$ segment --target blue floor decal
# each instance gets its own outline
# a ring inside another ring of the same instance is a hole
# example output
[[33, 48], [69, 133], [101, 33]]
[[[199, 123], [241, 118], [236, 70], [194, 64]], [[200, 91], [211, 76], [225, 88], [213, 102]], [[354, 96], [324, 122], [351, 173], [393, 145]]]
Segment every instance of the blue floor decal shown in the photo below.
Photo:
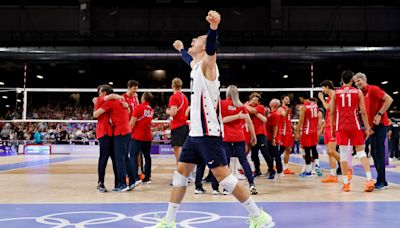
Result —
[[[151, 226], [157, 219], [157, 215], [163, 217], [168, 204], [162, 203], [128, 203], [124, 204], [12, 204], [0, 205], [0, 227], [59, 227], [144, 227]], [[400, 227], [400, 221], [397, 213], [400, 209], [400, 202], [281, 202], [258, 203], [262, 207], [272, 215], [277, 227], [307, 227], [314, 228], [361, 227], [365, 228], [380, 227], [391, 228]], [[246, 223], [247, 217], [245, 209], [238, 203], [184, 203], [178, 215], [178, 227], [195, 227], [220, 228], [249, 227]]]

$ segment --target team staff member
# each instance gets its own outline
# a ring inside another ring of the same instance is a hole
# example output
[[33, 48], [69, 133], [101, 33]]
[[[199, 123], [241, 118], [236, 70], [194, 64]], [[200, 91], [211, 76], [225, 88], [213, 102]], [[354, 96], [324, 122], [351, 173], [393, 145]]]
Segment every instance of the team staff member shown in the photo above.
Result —
[[170, 124], [171, 134], [171, 144], [173, 147], [174, 155], [178, 164], [180, 153], [181, 153], [183, 144], [189, 131], [189, 128], [187, 124], [188, 116], [186, 110], [188, 109], [189, 103], [187, 98], [181, 90], [183, 82], [180, 78], [173, 78], [171, 87], [175, 93], [170, 97], [168, 107], [166, 112], [172, 119]]
[[140, 180], [138, 174], [137, 156], [140, 150], [142, 152], [145, 160], [144, 173], [145, 176], [142, 183], [150, 183], [151, 173], [151, 158], [150, 154], [152, 137], [151, 127], [151, 123], [153, 118], [154, 112], [153, 108], [150, 106], [150, 102], [154, 96], [149, 92], [144, 92], [141, 98], [141, 104], [136, 107], [133, 111], [129, 124], [132, 129], [132, 140], [130, 146], [130, 157], [133, 158], [132, 164], [135, 183], [135, 187], [140, 184]]
[[[126, 177], [125, 179], [127, 173], [126, 164], [130, 162], [128, 155], [128, 146], [131, 130], [129, 126], [129, 121], [128, 104], [120, 100], [110, 100], [103, 103], [100, 108], [94, 111], [93, 116], [96, 118], [107, 112], [109, 113], [114, 129], [113, 133], [114, 135], [114, 145], [115, 155], [118, 172], [118, 176], [119, 184], [115, 190], [121, 192], [128, 191], [129, 187], [126, 183]], [[112, 94], [113, 90], [109, 85], [102, 85], [99, 91], [101, 92], [105, 91], [107, 95], [108, 94]]]
[[378, 190], [387, 188], [388, 184], [386, 180], [385, 171], [385, 147], [384, 143], [388, 132], [388, 125], [389, 127], [388, 117], [386, 112], [389, 108], [393, 101], [392, 97], [385, 92], [377, 86], [368, 84], [366, 75], [362, 73], [357, 73], [354, 77], [354, 81], [356, 86], [363, 91], [365, 102], [367, 112], [370, 126], [372, 126], [373, 133], [371, 136], [371, 152], [374, 162], [375, 167], [378, 175], [377, 180], [374, 187]]

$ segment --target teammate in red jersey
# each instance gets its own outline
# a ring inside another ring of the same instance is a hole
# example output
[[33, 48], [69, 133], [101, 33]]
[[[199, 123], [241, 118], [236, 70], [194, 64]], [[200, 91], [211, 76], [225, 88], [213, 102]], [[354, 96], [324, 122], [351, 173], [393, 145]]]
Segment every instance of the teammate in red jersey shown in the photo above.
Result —
[[303, 105], [300, 111], [299, 123], [296, 129], [296, 138], [300, 138], [300, 130], [301, 132], [301, 137], [300, 142], [303, 147], [305, 152], [305, 156], [306, 164], [305, 171], [300, 174], [301, 177], [312, 177], [311, 154], [312, 151], [312, 155], [318, 175], [321, 176], [322, 174], [319, 164], [318, 153], [316, 147], [318, 139], [318, 108], [317, 104], [310, 102], [309, 96], [306, 92], [303, 96]]
[[295, 174], [293, 171], [288, 168], [288, 165], [290, 153], [291, 149], [294, 144], [293, 132], [292, 119], [291, 121], [292, 115], [291, 109], [288, 107], [290, 104], [290, 99], [288, 95], [285, 95], [281, 97], [282, 106], [278, 109], [281, 115], [281, 120], [279, 128], [279, 135], [281, 135], [280, 146], [280, 152], [284, 154], [284, 158], [283, 171], [284, 174]]
[[[331, 125], [336, 127], [336, 134], [337, 142], [340, 148], [340, 156], [343, 179], [344, 184], [342, 190], [347, 192], [350, 191], [350, 183], [347, 176], [348, 169], [347, 165], [348, 153], [351, 153], [354, 145], [358, 158], [360, 159], [366, 173], [367, 181], [365, 184], [365, 192], [372, 192], [374, 189], [374, 184], [371, 175], [369, 161], [365, 151], [364, 135], [362, 131], [358, 116], [358, 112], [361, 111], [362, 120], [364, 124], [366, 137], [369, 137], [371, 130], [366, 111], [363, 94], [360, 90], [352, 87], [353, 72], [349, 71], [344, 71], [342, 74], [342, 78], [343, 86], [335, 91], [330, 102], [331, 117], [330, 121]], [[334, 129], [331, 127], [331, 138], [334, 134]]]

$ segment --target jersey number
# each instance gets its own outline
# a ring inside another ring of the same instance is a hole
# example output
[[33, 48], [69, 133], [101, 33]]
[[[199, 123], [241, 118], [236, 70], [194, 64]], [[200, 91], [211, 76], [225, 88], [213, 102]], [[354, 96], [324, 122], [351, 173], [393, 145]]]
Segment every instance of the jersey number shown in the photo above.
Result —
[[347, 97], [348, 103], [348, 107], [351, 107], [351, 94], [342, 94], [340, 95], [342, 102], [342, 107], [346, 107], [346, 102], [344, 101], [346, 101], [345, 97]]
[[317, 108], [313, 108], [312, 110], [311, 108], [311, 117], [313, 118], [317, 118], [318, 116], [318, 112]]

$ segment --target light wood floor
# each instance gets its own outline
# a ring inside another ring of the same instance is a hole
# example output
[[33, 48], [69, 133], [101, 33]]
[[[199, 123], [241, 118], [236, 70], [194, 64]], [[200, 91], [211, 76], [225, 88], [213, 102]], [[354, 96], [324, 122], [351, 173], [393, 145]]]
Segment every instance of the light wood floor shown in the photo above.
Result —
[[[0, 204], [11, 203], [98, 203], [167, 202], [171, 188], [169, 184], [175, 167], [175, 163], [173, 157], [153, 157], [152, 184], [148, 185], [142, 185], [130, 192], [122, 193], [100, 193], [96, 192], [97, 176], [97, 156], [52, 155], [50, 160], [68, 157], [74, 160], [52, 163], [38, 166], [0, 171]], [[265, 176], [255, 180], [259, 194], [253, 197], [256, 201], [271, 202], [312, 202], [381, 201], [400, 201], [400, 185], [390, 183], [390, 189], [368, 193], [363, 192], [364, 177], [354, 176], [352, 183], [352, 192], [346, 193], [340, 191], [341, 184], [321, 184], [321, 177], [301, 178], [296, 175], [289, 175], [282, 177], [278, 177], [274, 180], [267, 180]], [[221, 202], [235, 201], [233, 196], [211, 196], [211, 184], [204, 184], [204, 188], [208, 191], [206, 195], [194, 195], [194, 184], [189, 184], [184, 202], [206, 202], [210, 201]], [[0, 157], [0, 166], [49, 159], [49, 156], [31, 156]], [[106, 185], [111, 191], [113, 184], [112, 168], [109, 164], [106, 177]], [[400, 162], [397, 162], [397, 167], [388, 170], [398, 175], [397, 179], [400, 180]], [[300, 165], [292, 163], [289, 167], [298, 173], [302, 170]], [[326, 160], [326, 156], [322, 156], [322, 160]], [[248, 181], [242, 181], [246, 186]], [[266, 170], [265, 164], [261, 169]], [[353, 162], [358, 165], [358, 160]], [[327, 175], [327, 169], [324, 174]]]

